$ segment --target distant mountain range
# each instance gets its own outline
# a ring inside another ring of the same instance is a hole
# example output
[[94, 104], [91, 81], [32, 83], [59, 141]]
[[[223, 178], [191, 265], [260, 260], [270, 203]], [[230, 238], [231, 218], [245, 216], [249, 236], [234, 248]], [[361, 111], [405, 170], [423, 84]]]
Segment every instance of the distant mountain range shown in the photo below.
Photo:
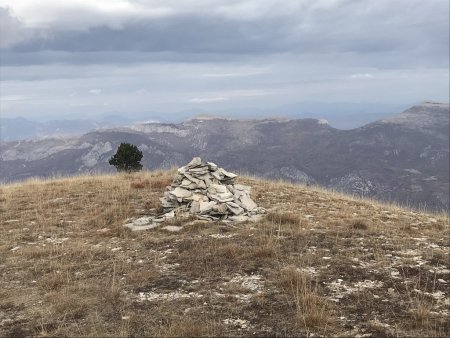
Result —
[[176, 124], [149, 123], [130, 127], [94, 131], [79, 137], [27, 141], [3, 142], [1, 146], [1, 180], [6, 182], [25, 179], [34, 176], [68, 175], [85, 172], [110, 171], [114, 170], [107, 162], [121, 142], [128, 142], [138, 145], [144, 154], [143, 163], [145, 168], [168, 168], [185, 164], [195, 156], [200, 156], [206, 160], [215, 162], [228, 170], [310, 184], [316, 184], [357, 195], [437, 210], [449, 210], [449, 104], [426, 102], [403, 112], [351, 130], [339, 130], [332, 127], [324, 120], [278, 118], [237, 120], [211, 117], [200, 117]]
[[406, 107], [404, 105], [394, 104], [348, 103], [327, 103], [303, 102], [265, 109], [249, 108], [232, 111], [217, 111], [213, 113], [201, 110], [188, 110], [165, 114], [154, 112], [129, 113], [121, 113], [116, 111], [105, 113], [87, 118], [47, 117], [41, 117], [36, 120], [31, 120], [25, 117], [5, 118], [0, 118], [0, 140], [5, 141], [40, 139], [58, 137], [79, 136], [90, 131], [137, 124], [151, 121], [165, 123], [179, 123], [197, 116], [209, 115], [226, 118], [234, 118], [238, 117], [255, 118], [281, 116], [294, 119], [301, 118], [307, 118], [326, 119], [334, 127], [340, 129], [353, 129], [388, 116]]
[[9, 141], [31, 139], [41, 139], [55, 137], [64, 137], [81, 135], [90, 131], [98, 129], [102, 129], [133, 124], [136, 120], [114, 115], [103, 117], [96, 119], [61, 119], [45, 121], [33, 121], [22, 117], [12, 118], [0, 118], [0, 139], [3, 141]]

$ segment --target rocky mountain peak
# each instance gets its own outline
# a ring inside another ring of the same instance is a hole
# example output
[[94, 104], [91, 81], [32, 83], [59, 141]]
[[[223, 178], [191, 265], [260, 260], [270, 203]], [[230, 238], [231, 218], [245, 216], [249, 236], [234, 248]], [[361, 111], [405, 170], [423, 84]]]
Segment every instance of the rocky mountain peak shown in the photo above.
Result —
[[399, 114], [397, 114], [383, 120], [381, 121], [385, 123], [399, 124], [410, 128], [429, 129], [431, 128], [436, 129], [441, 129], [442, 127], [448, 132], [450, 105], [447, 103], [442, 103], [427, 101], [414, 106]]

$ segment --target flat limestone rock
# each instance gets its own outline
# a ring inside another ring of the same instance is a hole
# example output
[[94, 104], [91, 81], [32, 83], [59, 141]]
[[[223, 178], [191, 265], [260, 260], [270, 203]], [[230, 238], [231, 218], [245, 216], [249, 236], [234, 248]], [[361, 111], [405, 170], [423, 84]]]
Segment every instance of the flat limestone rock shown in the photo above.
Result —
[[226, 186], [217, 184], [211, 184], [207, 189], [209, 193], [214, 194], [221, 194], [229, 192]]
[[234, 187], [235, 190], [245, 192], [249, 192], [251, 191], [251, 187], [244, 185], [239, 184], [235, 184]]
[[220, 219], [219, 217], [215, 217], [211, 215], [201, 215], [201, 214], [196, 217], [200, 219], [200, 220], [215, 221], [221, 220]]
[[196, 215], [194, 214], [199, 214], [200, 212], [200, 202], [196, 201], [191, 202], [190, 213]]
[[213, 201], [209, 201], [211, 202], [200, 202], [199, 208], [200, 206], [200, 211], [199, 209], [200, 214], [203, 214], [211, 211], [213, 206], [217, 204], [217, 202]]
[[208, 194], [208, 197], [213, 200], [221, 203], [228, 202], [230, 202], [234, 200], [234, 195], [229, 192], [225, 193], [217, 194]]
[[153, 224], [143, 225], [136, 225], [130, 226], [130, 224], [123, 225], [125, 226], [123, 227], [127, 227], [133, 231], [139, 231], [153, 229], [159, 226], [159, 224], [155, 223], [151, 223]]
[[224, 176], [220, 175], [220, 173], [216, 172], [212, 172], [211, 174], [215, 179], [219, 181], [223, 179], [223, 177]]
[[257, 204], [248, 196], [242, 196], [239, 201], [240, 201], [241, 208], [242, 207], [247, 210], [250, 211], [256, 208], [257, 206]]
[[124, 227], [126, 227], [132, 230], [132, 231], [145, 230], [151, 229], [157, 227], [158, 225], [153, 222], [154, 218], [155, 217], [149, 216], [144, 216], [124, 225]]
[[170, 191], [170, 194], [174, 195], [177, 198], [186, 198], [192, 196], [192, 192], [186, 189], [180, 187], [176, 187], [174, 190]]
[[249, 218], [248, 216], [242, 215], [237, 215], [239, 216], [235, 215], [237, 216], [231, 216], [227, 219], [234, 222], [243, 222], [248, 220]]
[[228, 189], [226, 185], [211, 184], [208, 188], [207, 191], [207, 195], [212, 195], [212, 196], [216, 195], [222, 197], [222, 198], [226, 198], [233, 197], [233, 195]]
[[233, 202], [226, 202], [227, 207], [233, 214], [234, 215], [239, 215], [243, 213], [244, 213], [244, 209], [237, 204]]
[[228, 172], [222, 168], [219, 168], [218, 170], [222, 175], [227, 177], [228, 178], [232, 179], [236, 177], [237, 177], [237, 175], [233, 173]]
[[168, 225], [170, 226], [166, 226], [161, 229], [171, 232], [178, 232], [182, 230], [184, 228], [180, 226], [174, 226]]
[[208, 202], [209, 200], [207, 196], [203, 194], [199, 193], [195, 193], [191, 196], [191, 200], [193, 201], [200, 202]]
[[173, 208], [177, 206], [176, 204], [170, 201], [165, 197], [161, 198], [160, 197], [160, 201], [163, 208]]
[[210, 171], [214, 171], [218, 169], [218, 167], [215, 163], [209, 162], [205, 163], [207, 164]]
[[197, 184], [192, 181], [188, 179], [183, 179], [183, 180], [180, 185], [182, 188], [189, 189], [195, 189], [197, 188]]
[[217, 214], [226, 214], [228, 209], [226, 204], [224, 203], [220, 204], [217, 204], [212, 207], [212, 209], [213, 213]]
[[185, 173], [184, 176], [190, 181], [197, 185], [199, 184], [200, 180], [200, 179], [194, 177], [188, 173]]
[[194, 157], [184, 168], [188, 169], [197, 167], [198, 166], [202, 165], [202, 161], [200, 157]]
[[172, 209], [172, 211], [166, 213], [159, 218], [161, 218], [165, 220], [167, 220], [175, 217], [175, 213]]
[[207, 174], [208, 172], [208, 167], [199, 167], [197, 168], [193, 168], [189, 170], [189, 173], [192, 175], [200, 175]]

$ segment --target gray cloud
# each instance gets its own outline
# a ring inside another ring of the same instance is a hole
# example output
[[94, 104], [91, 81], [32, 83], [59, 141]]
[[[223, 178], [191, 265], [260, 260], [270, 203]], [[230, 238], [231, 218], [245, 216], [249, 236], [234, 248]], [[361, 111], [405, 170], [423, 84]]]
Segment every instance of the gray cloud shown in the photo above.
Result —
[[[449, 5], [447, 0], [286, 0], [282, 2], [275, 0], [141, 0], [79, 0], [67, 1], [49, 0], [43, 5], [33, 0], [0, 0], [1, 50], [1, 75], [3, 96], [11, 98], [1, 113], [17, 114], [28, 111], [62, 111], [67, 107], [82, 106], [100, 110], [109, 105], [137, 111], [152, 107], [166, 111], [195, 107], [213, 108], [217, 106], [235, 108], [244, 105], [265, 106], [298, 100], [377, 101], [381, 98], [390, 102], [415, 102], [425, 99], [448, 99]], [[96, 96], [88, 91], [100, 89]]]
[[[442, 66], [447, 64], [448, 48], [448, 3], [438, 0], [429, 2], [417, 1], [376, 1], [359, 1], [339, 1], [330, 9], [301, 6], [291, 13], [276, 13], [272, 16], [267, 14], [243, 19], [238, 13], [225, 15], [219, 11], [195, 13], [174, 13], [160, 17], [125, 19], [116, 27], [106, 23], [81, 30], [61, 27], [59, 21], [49, 28], [46, 35], [35, 34], [33, 39], [21, 39], [12, 47], [8, 48], [4, 63], [9, 64], [23, 60], [26, 64], [27, 58], [24, 54], [31, 53], [43, 63], [46, 59], [45, 51], [60, 52], [61, 61], [77, 62], [78, 57], [68, 54], [81, 52], [88, 62], [95, 61], [96, 53], [108, 53], [109, 57], [99, 54], [99, 59], [107, 62], [140, 61], [138, 57], [126, 56], [125, 52], [138, 52], [156, 55], [145, 56], [151, 59], [158, 59], [158, 54], [178, 61], [191, 58], [203, 61], [209, 57], [221, 55], [224, 62], [234, 55], [267, 55], [279, 53], [308, 54], [342, 53], [373, 54], [375, 59], [382, 54], [394, 55], [400, 51], [398, 64], [415, 61], [419, 66], [438, 63]], [[48, 62], [54, 62], [54, 54], [48, 53]]]

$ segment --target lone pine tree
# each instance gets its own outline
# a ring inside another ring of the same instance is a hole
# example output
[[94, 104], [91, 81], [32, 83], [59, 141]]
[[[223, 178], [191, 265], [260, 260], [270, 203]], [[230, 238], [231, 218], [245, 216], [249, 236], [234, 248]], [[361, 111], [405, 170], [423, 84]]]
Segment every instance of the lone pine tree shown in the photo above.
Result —
[[140, 162], [143, 156], [142, 152], [134, 145], [127, 143], [121, 143], [118, 148], [116, 153], [109, 160], [109, 164], [115, 166], [118, 172], [124, 171], [129, 173], [139, 171], [142, 169], [142, 165]]

